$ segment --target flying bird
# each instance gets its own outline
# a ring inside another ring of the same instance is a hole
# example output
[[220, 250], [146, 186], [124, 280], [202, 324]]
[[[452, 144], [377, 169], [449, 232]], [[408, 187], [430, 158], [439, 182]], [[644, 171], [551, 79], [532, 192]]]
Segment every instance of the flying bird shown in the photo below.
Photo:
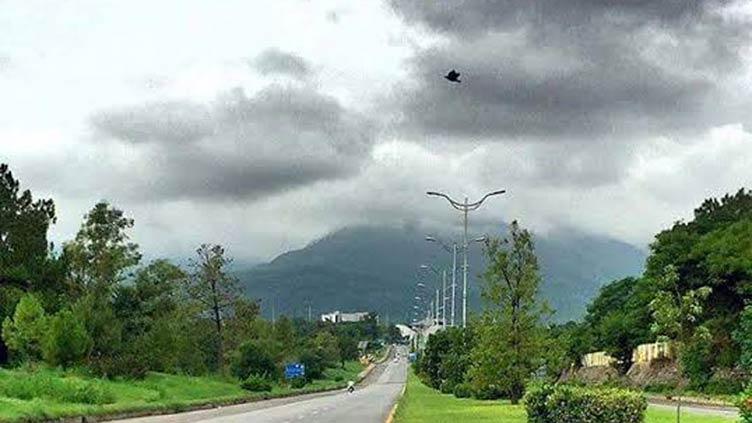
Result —
[[448, 74], [444, 76], [448, 81], [453, 82], [459, 83], [461, 82], [459, 78], [460, 74], [460, 73], [453, 69], [448, 73]]

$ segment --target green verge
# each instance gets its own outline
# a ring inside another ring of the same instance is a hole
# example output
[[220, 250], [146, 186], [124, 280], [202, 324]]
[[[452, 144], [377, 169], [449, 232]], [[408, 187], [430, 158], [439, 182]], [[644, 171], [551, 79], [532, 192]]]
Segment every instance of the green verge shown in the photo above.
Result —
[[[96, 379], [72, 372], [44, 369], [33, 370], [33, 374], [26, 370], [0, 370], [0, 422], [31, 422], [79, 416], [128, 416], [162, 414], [283, 397], [323, 391], [344, 388], [348, 380], [355, 380], [364, 367], [359, 362], [354, 361], [345, 363], [345, 368], [337, 368], [327, 369], [324, 373], [325, 379], [315, 380], [299, 390], [275, 384], [271, 392], [261, 393], [254, 393], [243, 390], [238, 383], [230, 379], [210, 376], [200, 377], [152, 373], [142, 380], [110, 380]], [[22, 399], [6, 396], [2, 388], [14, 379], [30, 378], [34, 376], [62, 380], [74, 379], [95, 384], [112, 395], [113, 403], [99, 405], [66, 402], [59, 399], [34, 395], [28, 399]]]
[[[497, 401], [486, 401], [470, 399], [460, 399], [448, 394], [443, 394], [426, 386], [410, 370], [406, 391], [399, 403], [395, 416], [395, 423], [449, 423], [466, 422], [527, 423], [527, 418], [523, 405], [512, 405], [507, 402]], [[645, 423], [673, 423], [677, 420], [673, 411], [648, 407]], [[736, 419], [688, 413], [684, 412], [681, 419], [681, 423], [718, 423], [735, 422]]]

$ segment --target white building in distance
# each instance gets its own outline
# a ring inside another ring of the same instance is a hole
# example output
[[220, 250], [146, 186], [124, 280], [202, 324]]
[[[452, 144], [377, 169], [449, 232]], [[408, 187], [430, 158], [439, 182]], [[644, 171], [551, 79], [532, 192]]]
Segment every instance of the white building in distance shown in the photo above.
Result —
[[367, 319], [370, 313], [366, 312], [358, 312], [346, 313], [338, 311], [333, 312], [324, 314], [321, 315], [321, 321], [326, 322], [338, 323], [355, 322], [359, 322]]

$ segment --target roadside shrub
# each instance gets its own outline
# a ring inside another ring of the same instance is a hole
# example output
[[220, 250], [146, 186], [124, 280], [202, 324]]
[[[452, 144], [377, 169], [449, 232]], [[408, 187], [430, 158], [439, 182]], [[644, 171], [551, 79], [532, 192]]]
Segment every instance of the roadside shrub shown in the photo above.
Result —
[[476, 399], [483, 400], [494, 400], [499, 399], [504, 397], [504, 393], [498, 386], [494, 385], [486, 385], [482, 387], [478, 388], [473, 391], [473, 394]]
[[547, 423], [552, 421], [546, 404], [549, 396], [554, 392], [554, 385], [544, 384], [537, 386], [529, 386], [523, 399], [527, 412], [528, 418], [528, 422], [533, 423]]
[[322, 378], [325, 367], [325, 361], [322, 356], [312, 349], [304, 349], [299, 356], [299, 360], [305, 367], [305, 377], [309, 380], [318, 379]]
[[303, 388], [306, 384], [307, 383], [306, 378], [302, 377], [298, 377], [291, 380], [290, 383], [291, 388], [295, 389], [299, 389]]
[[4, 379], [0, 385], [0, 395], [23, 400], [42, 399], [52, 400], [65, 403], [96, 404], [109, 404], [115, 401], [114, 395], [106, 386], [99, 382], [94, 382], [73, 378], [63, 378], [44, 373], [34, 373], [22, 375], [14, 375]]
[[742, 381], [738, 379], [730, 377], [719, 377], [713, 376], [708, 382], [704, 390], [705, 393], [713, 395], [733, 395], [742, 391], [744, 387]]
[[272, 356], [260, 342], [256, 341], [249, 341], [240, 345], [231, 362], [231, 370], [234, 376], [243, 381], [247, 379], [252, 375], [268, 375], [273, 376], [277, 374], [277, 369], [276, 364]]
[[8, 316], [2, 323], [2, 337], [9, 350], [15, 354], [15, 358], [19, 360], [37, 360], [41, 358], [42, 354], [42, 343], [47, 325], [47, 317], [40, 301], [32, 294], [26, 294], [21, 298], [16, 307], [12, 317]]
[[253, 392], [267, 392], [272, 390], [272, 385], [270, 381], [266, 378], [262, 376], [258, 375], [251, 375], [241, 383], [241, 387], [246, 390]]
[[440, 388], [440, 392], [446, 394], [452, 394], [454, 390], [454, 388], [456, 384], [450, 380], [446, 380], [441, 383]]
[[739, 413], [742, 420], [741, 421], [745, 423], [752, 423], [752, 384], [749, 384], [745, 390], [740, 394], [736, 405], [739, 409]]
[[554, 387], [544, 385], [539, 387], [531, 387], [525, 397], [525, 404], [528, 416], [528, 421], [532, 423], [576, 423], [587, 422], [610, 423], [643, 423], [647, 402], [643, 395], [635, 392], [619, 389], [591, 389], [558, 385]]
[[676, 391], [677, 387], [677, 383], [659, 382], [649, 383], [642, 389], [646, 392], [657, 393], [670, 393]]
[[46, 362], [53, 366], [61, 366], [65, 368], [78, 363], [82, 362], [86, 354], [93, 345], [92, 341], [83, 324], [80, 320], [76, 319], [74, 314], [69, 310], [62, 310], [50, 319], [49, 326], [43, 342], [43, 354]]
[[105, 388], [102, 384], [77, 380], [72, 380], [67, 383], [68, 387], [61, 393], [60, 398], [65, 402], [88, 404], [109, 404], [114, 402], [115, 398], [113, 394], [109, 389]]
[[463, 382], [455, 385], [453, 393], [455, 397], [460, 398], [468, 398], [472, 396], [473, 392], [471, 385]]
[[107, 378], [114, 378], [120, 376], [129, 379], [141, 379], [145, 378], [149, 370], [149, 364], [144, 354], [139, 354], [137, 348], [132, 347], [118, 353], [89, 358], [89, 367], [94, 374], [100, 377]]

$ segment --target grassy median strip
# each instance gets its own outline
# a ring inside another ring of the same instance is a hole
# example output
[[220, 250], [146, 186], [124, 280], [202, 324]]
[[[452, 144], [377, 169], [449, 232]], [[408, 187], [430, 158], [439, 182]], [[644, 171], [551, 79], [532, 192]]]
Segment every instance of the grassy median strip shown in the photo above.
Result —
[[271, 392], [252, 393], [241, 389], [238, 382], [217, 377], [197, 377], [152, 373], [142, 380], [106, 380], [91, 378], [72, 372], [42, 369], [32, 371], [22, 370], [0, 370], [0, 422], [33, 421], [78, 416], [97, 416], [136, 413], [155, 414], [184, 411], [211, 405], [225, 405], [334, 389], [345, 386], [347, 380], [355, 380], [364, 367], [359, 363], [354, 361], [345, 363], [345, 368], [326, 369], [325, 379], [315, 380], [299, 390], [275, 383]]
[[[407, 389], [398, 406], [394, 421], [396, 423], [449, 423], [468, 422], [523, 423], [527, 422], [526, 414], [523, 406], [497, 401], [485, 401], [470, 399], [459, 399], [451, 395], [441, 393], [424, 385], [411, 371], [408, 377]], [[669, 410], [657, 409], [649, 407], [646, 417], [645, 423], [672, 423], [676, 421], [676, 414]], [[716, 423], [735, 422], [736, 419], [688, 413], [684, 412], [681, 419], [682, 423]]]

